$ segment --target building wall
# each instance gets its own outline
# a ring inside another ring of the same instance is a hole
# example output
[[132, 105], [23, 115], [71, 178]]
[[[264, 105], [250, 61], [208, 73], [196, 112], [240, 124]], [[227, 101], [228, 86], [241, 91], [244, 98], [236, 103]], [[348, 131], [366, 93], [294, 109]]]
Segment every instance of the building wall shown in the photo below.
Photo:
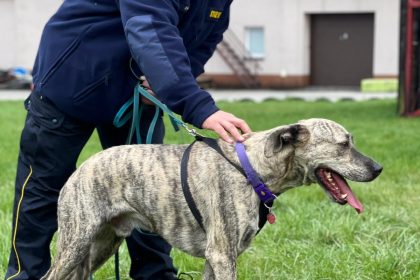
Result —
[[0, 68], [8, 68], [14, 66], [21, 66], [31, 69], [33, 65], [42, 31], [44, 25], [52, 14], [54, 13], [62, 2], [62, 0], [38, 0], [34, 1], [24, 0], [0, 0], [0, 16], [1, 38], [2, 44], [0, 44]]
[[16, 33], [14, 11], [14, 0], [0, 0], [0, 36], [1, 40], [0, 49], [0, 68], [7, 68], [13, 66], [15, 61], [16, 51], [15, 53], [16, 45]]
[[[309, 38], [310, 24], [310, 14], [317, 13], [350, 13], [371, 12], [375, 13], [374, 63], [373, 68], [374, 76], [380, 77], [387, 76], [396, 76], [398, 71], [399, 12], [399, 0], [265, 0], [261, 1], [245, 0], [233, 1], [232, 7], [231, 28], [241, 40], [245, 40], [245, 27], [258, 26], [265, 28], [265, 45], [266, 55], [264, 59], [260, 61], [261, 67], [259, 72], [263, 77], [264, 81], [272, 81], [274, 86], [291, 85], [305, 85], [309, 82], [310, 42]], [[62, 0], [0, 0], [0, 20], [2, 44], [0, 44], [0, 68], [15, 66], [32, 67], [36, 53], [43, 26], [48, 19], [61, 4]], [[233, 74], [229, 68], [217, 53], [209, 62], [205, 69], [208, 74], [219, 75]]]
[[[398, 72], [399, 20], [400, 0], [394, 0], [270, 0], [264, 0], [263, 4], [257, 5], [255, 1], [249, 0], [233, 1], [232, 8], [231, 28], [243, 41], [245, 37], [245, 26], [262, 26], [265, 30], [265, 37], [266, 57], [260, 62], [262, 67], [259, 73], [264, 76], [270, 76], [279, 79], [279, 84], [286, 78], [302, 81], [309, 81], [310, 69], [310, 15], [322, 13], [375, 13], [373, 76], [378, 77], [396, 77]], [[206, 73], [211, 74], [233, 74], [224, 65], [217, 53], [209, 62], [206, 67]]]

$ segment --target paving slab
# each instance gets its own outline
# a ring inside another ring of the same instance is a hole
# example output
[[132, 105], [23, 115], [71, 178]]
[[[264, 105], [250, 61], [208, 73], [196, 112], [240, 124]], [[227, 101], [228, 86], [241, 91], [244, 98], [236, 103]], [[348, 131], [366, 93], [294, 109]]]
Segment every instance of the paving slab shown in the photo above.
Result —
[[261, 102], [265, 100], [271, 100], [300, 99], [308, 101], [326, 100], [334, 102], [342, 100], [348, 100], [361, 101], [375, 99], [397, 99], [397, 93], [367, 93], [356, 91], [347, 91], [325, 90], [322, 91], [318, 90], [215, 90], [213, 91], [209, 90], [216, 101], [222, 101], [220, 100], [230, 101], [251, 100], [257, 102]]
[[[240, 101], [247, 100], [257, 102], [261, 102], [265, 100], [275, 100], [296, 99], [300, 99], [308, 101], [325, 100], [334, 102], [342, 100], [348, 100], [361, 101], [375, 99], [397, 99], [397, 93], [366, 93], [357, 91], [345, 90], [219, 90], [221, 89], [214, 90], [210, 89], [209, 91], [216, 101]], [[24, 100], [31, 92], [27, 90], [0, 90], [0, 100]]]
[[17, 100], [23, 100], [27, 98], [29, 96], [30, 92], [29, 90], [0, 90], [0, 100], [8, 101]]

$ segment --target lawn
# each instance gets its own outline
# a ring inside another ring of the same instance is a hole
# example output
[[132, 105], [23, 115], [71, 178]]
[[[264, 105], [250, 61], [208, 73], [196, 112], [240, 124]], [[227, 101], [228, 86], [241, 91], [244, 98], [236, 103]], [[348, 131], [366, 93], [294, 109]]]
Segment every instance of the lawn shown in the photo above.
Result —
[[[399, 118], [396, 114], [396, 103], [392, 101], [373, 101], [359, 102], [345, 101], [334, 103], [324, 101], [308, 102], [289, 100], [285, 101], [219, 103], [220, 107], [245, 119], [255, 131], [271, 128], [278, 125], [292, 123], [300, 119], [315, 117], [329, 118], [342, 124], [353, 134], [358, 148], [384, 165], [384, 172], [376, 181], [366, 184], [349, 182], [353, 189], [364, 205], [366, 211], [359, 216], [350, 206], [341, 206], [331, 203], [319, 186], [302, 187], [287, 192], [281, 196], [275, 204], [276, 224], [266, 226], [256, 238], [250, 248], [238, 259], [238, 279], [420, 279], [420, 119]], [[0, 253], [0, 272], [5, 273], [10, 245], [13, 188], [20, 133], [25, 115], [21, 102], [0, 102], [0, 224]], [[175, 264], [181, 271], [190, 272], [196, 280], [200, 278], [204, 262], [174, 249], [173, 254]], [[191, 138], [183, 132], [176, 135], [168, 125], [166, 143], [192, 142]], [[80, 163], [93, 153], [100, 150], [96, 135], [94, 135], [80, 157]], [[126, 248], [122, 246], [120, 250], [122, 279], [128, 279], [129, 261]], [[96, 279], [114, 279], [112, 261], [94, 275]]]

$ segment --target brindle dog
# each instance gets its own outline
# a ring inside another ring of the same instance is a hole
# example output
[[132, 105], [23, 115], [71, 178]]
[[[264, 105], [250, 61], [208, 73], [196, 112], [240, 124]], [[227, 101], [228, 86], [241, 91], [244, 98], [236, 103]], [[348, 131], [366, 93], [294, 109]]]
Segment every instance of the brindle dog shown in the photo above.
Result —
[[[89, 274], [98, 269], [117, 249], [123, 240], [136, 228], [158, 233], [172, 245], [194, 256], [204, 257], [206, 261], [203, 279], [214, 279], [223, 280], [236, 279], [236, 258], [248, 247], [258, 230], [260, 200], [241, 172], [213, 149], [202, 142], [196, 142], [192, 148], [188, 165], [188, 182], [193, 199], [203, 219], [204, 231], [199, 225], [187, 204], [181, 187], [180, 162], [187, 145], [128, 145], [111, 148], [94, 155], [75, 171], [61, 191], [58, 204], [58, 235], [57, 255], [52, 266], [43, 279], [87, 279]], [[354, 181], [365, 182], [375, 179], [382, 170], [381, 166], [355, 149], [351, 136], [340, 124], [324, 119], [311, 119], [265, 131], [248, 134], [244, 143], [250, 162], [262, 180], [273, 193], [281, 194], [288, 189], [317, 182], [323, 187], [334, 201], [343, 204], [348, 203], [360, 213], [363, 207], [351, 191], [344, 178]], [[235, 146], [219, 140], [218, 144], [226, 157], [240, 166], [235, 150]]]

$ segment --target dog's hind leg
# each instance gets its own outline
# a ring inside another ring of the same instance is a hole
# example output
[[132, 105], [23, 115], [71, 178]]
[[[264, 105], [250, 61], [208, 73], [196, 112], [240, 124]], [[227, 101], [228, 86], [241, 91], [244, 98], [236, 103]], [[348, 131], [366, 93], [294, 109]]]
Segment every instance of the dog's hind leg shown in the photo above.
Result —
[[89, 261], [90, 248], [92, 241], [101, 229], [99, 219], [94, 222], [96, 223], [90, 223], [86, 213], [82, 211], [76, 212], [76, 215], [70, 215], [67, 211], [67, 209], [59, 209], [59, 230], [57, 244], [57, 253], [52, 266], [45, 276], [41, 279], [50, 280], [87, 279], [90, 272]]
[[124, 239], [124, 237], [117, 236], [113, 228], [109, 225], [105, 225], [95, 238], [90, 248], [90, 263], [89, 268], [90, 266], [92, 274], [95, 271], [111, 257], [116, 251], [121, 244]]
[[48, 280], [87, 279], [90, 272], [89, 261], [90, 245], [97, 231], [97, 228], [85, 228], [83, 229], [78, 227], [77, 233], [72, 231], [73, 234], [61, 232], [57, 244], [57, 255], [52, 266], [42, 280]]

